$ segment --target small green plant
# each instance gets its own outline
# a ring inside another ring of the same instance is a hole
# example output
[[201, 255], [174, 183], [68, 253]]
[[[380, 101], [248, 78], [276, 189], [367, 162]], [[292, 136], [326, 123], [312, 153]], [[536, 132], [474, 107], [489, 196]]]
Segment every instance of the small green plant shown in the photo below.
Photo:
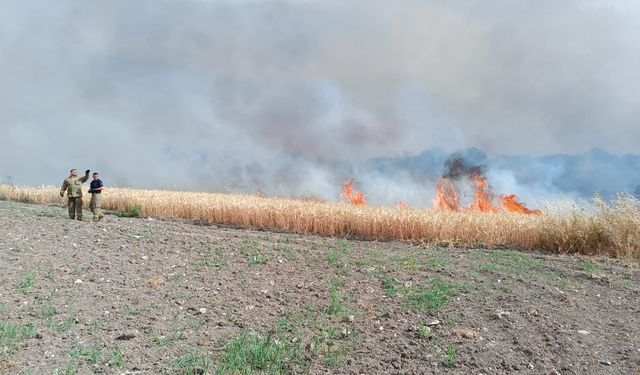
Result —
[[208, 374], [213, 365], [213, 358], [208, 354], [195, 351], [185, 355], [172, 363], [171, 368], [175, 373], [187, 375], [193, 375]]
[[214, 247], [210, 251], [201, 254], [202, 258], [200, 265], [205, 268], [214, 267], [219, 269], [223, 269], [228, 266], [228, 262], [224, 258], [224, 252], [223, 248], [219, 247]]
[[128, 207], [123, 211], [116, 214], [120, 217], [140, 217], [141, 215], [141, 207], [138, 205], [133, 205], [135, 206]]
[[447, 350], [446, 356], [443, 362], [443, 365], [448, 368], [452, 368], [455, 367], [457, 354], [457, 347], [455, 346], [449, 346]]
[[340, 261], [342, 257], [342, 252], [341, 252], [337, 250], [331, 250], [326, 254], [326, 258], [329, 265], [336, 267], [340, 266]]
[[398, 291], [396, 286], [396, 282], [393, 278], [386, 276], [384, 276], [382, 280], [382, 286], [384, 291], [384, 295], [387, 297], [392, 298], [398, 295]]
[[36, 278], [36, 274], [37, 275], [35, 271], [29, 271], [22, 281], [20, 281], [19, 287], [20, 291], [24, 294], [28, 294], [35, 283]]
[[458, 317], [454, 316], [450, 316], [445, 319], [445, 323], [449, 326], [453, 326], [457, 325], [461, 323], [461, 319]]
[[439, 256], [432, 256], [428, 258], [428, 261], [430, 268], [435, 269], [445, 269], [447, 266], [447, 259], [444, 258]]
[[37, 336], [37, 326], [32, 323], [28, 323], [21, 325], [0, 321], [0, 360], [4, 359], [8, 359], [11, 355], [17, 351], [18, 345], [21, 341], [32, 338]]
[[91, 332], [95, 332], [99, 329], [99, 325], [97, 321], [95, 321], [95, 320], [88, 324], [88, 330]]
[[418, 334], [421, 339], [429, 339], [433, 337], [435, 335], [434, 334], [430, 327], [426, 325], [421, 325], [418, 330]]
[[57, 312], [54, 306], [46, 305], [41, 307], [39, 315], [40, 318], [45, 319], [53, 317]]
[[588, 260], [582, 260], [581, 262], [580, 260], [580, 265], [581, 269], [587, 273], [592, 277], [593, 277], [600, 273], [599, 269], [597, 267], [592, 261]]
[[203, 327], [203, 323], [201, 320], [197, 319], [193, 319], [190, 324], [190, 328], [193, 332], [197, 332]]
[[87, 348], [82, 348], [74, 347], [69, 355], [74, 359], [83, 358], [91, 365], [95, 365], [101, 362], [103, 355], [104, 345], [96, 344], [92, 346]]
[[169, 338], [165, 337], [164, 335], [156, 334], [153, 339], [154, 343], [159, 347], [166, 347], [169, 343], [170, 342]]
[[413, 256], [409, 255], [403, 256], [398, 255], [394, 255], [391, 259], [391, 263], [393, 267], [396, 271], [415, 271], [420, 268], [417, 259]]
[[180, 330], [175, 330], [172, 335], [172, 340], [175, 341], [180, 341], [184, 339], [185, 338], [185, 334], [184, 331]]
[[457, 286], [453, 284], [444, 282], [438, 279], [431, 281], [429, 288], [425, 290], [410, 291], [406, 301], [415, 309], [422, 312], [427, 312], [433, 310], [437, 310], [443, 307], [447, 303], [449, 299], [457, 294]]
[[139, 309], [135, 308], [128, 308], [125, 310], [125, 314], [129, 316], [136, 316], [140, 314], [140, 313]]
[[341, 280], [332, 280], [331, 287], [331, 300], [327, 312], [330, 315], [336, 315], [343, 311], [344, 307], [342, 301], [342, 297], [339, 290], [343, 283]]
[[48, 324], [50, 329], [54, 330], [59, 333], [65, 333], [69, 331], [74, 327], [75, 327], [76, 322], [76, 318], [74, 317], [70, 317], [68, 318], [62, 322], [55, 324], [51, 318], [48, 319]]
[[72, 361], [67, 366], [64, 370], [56, 369], [55, 374], [56, 375], [76, 375], [77, 373], [77, 365], [76, 363]]
[[294, 343], [289, 339], [285, 337], [279, 338], [275, 338], [271, 332], [267, 334], [264, 338], [250, 334], [245, 330], [233, 341], [227, 344], [225, 352], [221, 360], [221, 364], [218, 370], [218, 374], [240, 374], [263, 373], [277, 374], [288, 373], [296, 373], [295, 368], [305, 366], [305, 360], [300, 339]]
[[112, 366], [120, 368], [125, 366], [125, 361], [124, 354], [121, 349], [117, 348], [114, 348], [111, 352], [109, 362]]
[[348, 356], [350, 352], [350, 349], [344, 346], [338, 345], [339, 346], [331, 347], [324, 355], [326, 365], [331, 368], [337, 368], [343, 366], [346, 362]]
[[50, 281], [54, 279], [55, 271], [51, 269], [49, 270], [48, 270], [44, 273], [44, 277]]
[[277, 325], [278, 331], [282, 331], [291, 333], [297, 331], [299, 327], [301, 324], [299, 321], [295, 320], [292, 314], [291, 313], [287, 313], [278, 321]]
[[250, 266], [263, 265], [267, 263], [267, 259], [258, 249], [254, 248], [251, 253], [251, 258], [250, 256], [249, 264]]
[[276, 250], [283, 254], [283, 255], [287, 261], [293, 261], [297, 259], [294, 253], [288, 246], [282, 244], [278, 244], [275, 246], [275, 250]]
[[349, 251], [350, 247], [349, 242], [345, 240], [342, 240], [338, 243], [340, 243], [340, 247], [343, 252], [346, 253]]

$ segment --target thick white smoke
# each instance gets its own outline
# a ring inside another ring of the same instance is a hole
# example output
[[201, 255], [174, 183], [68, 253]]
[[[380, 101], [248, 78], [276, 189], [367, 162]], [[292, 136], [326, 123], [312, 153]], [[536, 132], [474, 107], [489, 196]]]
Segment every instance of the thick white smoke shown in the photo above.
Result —
[[[401, 200], [417, 206], [431, 205], [435, 180], [442, 167], [426, 159], [424, 166], [382, 171], [374, 158], [386, 157], [418, 161], [421, 151], [438, 148], [448, 152], [476, 146], [489, 154], [488, 172], [497, 188], [531, 196], [584, 195], [589, 191], [629, 190], [640, 184], [635, 175], [603, 175], [617, 183], [602, 187], [586, 178], [567, 183], [573, 165], [539, 158], [531, 165], [533, 178], [523, 177], [524, 165], [502, 165], [501, 155], [580, 154], [597, 146], [615, 155], [637, 152], [640, 77], [637, 73], [640, 6], [599, 0], [470, 2], [466, 1], [246, 1], [168, 0], [88, 2], [72, 1], [4, 1], [0, 21], [0, 178], [20, 184], [58, 184], [71, 167], [98, 169], [110, 185], [254, 192], [276, 195], [314, 196], [335, 201], [342, 182], [352, 177], [374, 204], [392, 204]], [[602, 171], [586, 168], [594, 180]]]

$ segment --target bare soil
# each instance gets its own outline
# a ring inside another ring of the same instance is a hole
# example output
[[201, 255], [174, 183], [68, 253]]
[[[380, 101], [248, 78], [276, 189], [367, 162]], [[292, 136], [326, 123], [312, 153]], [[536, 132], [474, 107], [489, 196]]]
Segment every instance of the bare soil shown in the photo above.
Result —
[[371, 242], [202, 225], [190, 222], [118, 217], [112, 214], [99, 223], [69, 221], [64, 208], [0, 201], [0, 374], [200, 374], [211, 373], [420, 374], [640, 374], [640, 272], [637, 264], [615, 260], [503, 250], [445, 248], [393, 242]]

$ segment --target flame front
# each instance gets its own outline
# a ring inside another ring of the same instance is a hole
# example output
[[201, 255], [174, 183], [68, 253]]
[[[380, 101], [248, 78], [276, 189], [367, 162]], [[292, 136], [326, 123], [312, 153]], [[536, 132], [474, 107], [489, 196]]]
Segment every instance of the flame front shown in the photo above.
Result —
[[[494, 193], [490, 186], [488, 179], [481, 173], [472, 173], [467, 176], [468, 180], [473, 186], [474, 201], [466, 207], [461, 204], [458, 191], [453, 181], [449, 178], [443, 177], [438, 183], [436, 199], [434, 201], [434, 206], [437, 210], [457, 212], [480, 212], [485, 213], [508, 212], [514, 212], [529, 215], [541, 215], [542, 211], [528, 209], [525, 204], [519, 201], [517, 195], [503, 195], [499, 196], [499, 204], [494, 205]], [[343, 190], [339, 197], [348, 200], [351, 205], [362, 206], [367, 205], [365, 193], [354, 191], [354, 180], [352, 179], [343, 184]], [[404, 202], [396, 202], [396, 209], [406, 210], [410, 207]]]
[[527, 208], [525, 204], [518, 201], [518, 197], [513, 194], [512, 195], [500, 196], [501, 203], [505, 210], [512, 212], [517, 212], [530, 215], [541, 215], [543, 211], [537, 210], [531, 210]]
[[488, 181], [485, 176], [471, 176], [471, 180], [475, 186], [475, 201], [469, 206], [468, 210], [478, 212], [498, 212], [498, 209], [492, 205], [493, 198], [493, 194], [491, 190], [488, 185]]
[[340, 196], [345, 198], [353, 205], [362, 206], [367, 204], [366, 199], [366, 195], [361, 192], [354, 191], [354, 182], [352, 178], [351, 180], [343, 184], [343, 190]]
[[457, 192], [453, 184], [449, 179], [444, 178], [440, 180], [437, 190], [437, 196], [434, 202], [434, 208], [446, 211], [459, 211], [464, 210], [459, 200]]
[[511, 212], [515, 212], [530, 215], [541, 215], [543, 211], [527, 209], [524, 203], [519, 202], [517, 195], [507, 195], [500, 196], [500, 206], [493, 205], [494, 193], [490, 187], [487, 178], [481, 175], [472, 175], [468, 177], [474, 186], [474, 200], [468, 207], [464, 207], [460, 202], [458, 193], [452, 181], [446, 178], [442, 178], [438, 185], [436, 198], [434, 202], [434, 207], [439, 210], [446, 211], [487, 212], [498, 212], [502, 211]]

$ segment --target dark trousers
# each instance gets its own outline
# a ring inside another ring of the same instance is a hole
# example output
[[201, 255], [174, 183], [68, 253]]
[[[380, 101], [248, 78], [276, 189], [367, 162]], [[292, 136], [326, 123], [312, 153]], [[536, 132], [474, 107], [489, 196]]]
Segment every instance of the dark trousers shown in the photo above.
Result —
[[82, 197], [69, 197], [68, 200], [68, 207], [69, 217], [72, 219], [82, 220], [82, 214], [83, 202]]

